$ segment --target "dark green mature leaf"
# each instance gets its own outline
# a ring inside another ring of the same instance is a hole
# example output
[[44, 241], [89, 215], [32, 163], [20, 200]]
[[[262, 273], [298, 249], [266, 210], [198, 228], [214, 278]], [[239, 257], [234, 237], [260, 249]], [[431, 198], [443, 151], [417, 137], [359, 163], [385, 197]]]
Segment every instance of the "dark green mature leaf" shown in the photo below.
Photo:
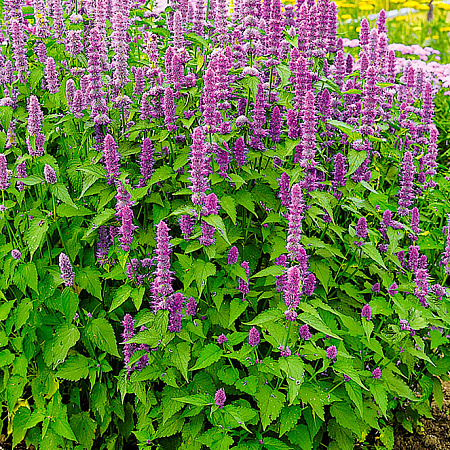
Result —
[[218, 361], [222, 357], [223, 351], [218, 345], [211, 343], [202, 348], [202, 349], [197, 360], [195, 365], [189, 370], [197, 370], [202, 369], [208, 367]]
[[93, 442], [95, 437], [95, 432], [97, 428], [96, 422], [90, 417], [89, 412], [80, 412], [82, 413], [72, 415], [70, 419], [70, 424], [72, 428], [78, 442], [82, 444], [84, 449], [88, 450], [92, 449]]
[[289, 406], [284, 406], [281, 412], [280, 419], [280, 429], [279, 436], [282, 437], [286, 433], [293, 429], [296, 426], [302, 415], [302, 409], [300, 405], [291, 405]]
[[80, 355], [74, 355], [76, 356], [71, 356], [62, 364], [58, 366], [57, 377], [72, 381], [77, 381], [83, 378], [87, 378], [88, 374], [89, 363], [89, 359], [84, 356]]
[[349, 165], [349, 169], [347, 173], [347, 176], [349, 176], [355, 172], [363, 163], [367, 157], [367, 153], [362, 151], [350, 150], [348, 154]]
[[264, 449], [265, 448], [268, 450], [292, 450], [292, 447], [288, 446], [287, 444], [280, 440], [272, 437], [265, 437], [263, 440]]
[[59, 326], [55, 331], [55, 335], [50, 339], [45, 342], [43, 352], [44, 360], [48, 366], [56, 366], [64, 361], [70, 348], [76, 344], [80, 337], [80, 333], [75, 325], [68, 323], [66, 323]]
[[269, 322], [275, 321], [283, 317], [283, 314], [281, 310], [277, 309], [267, 309], [257, 316], [251, 321], [247, 323], [244, 324], [247, 325], [260, 325]]
[[277, 276], [281, 275], [285, 272], [285, 268], [283, 266], [277, 265], [273, 265], [275, 266], [270, 266], [262, 270], [251, 276], [251, 278], [255, 278], [267, 276]]
[[374, 245], [370, 243], [365, 243], [361, 248], [364, 253], [370, 258], [374, 260], [376, 262], [382, 267], [387, 270], [387, 268], [384, 263], [381, 255], [378, 250]]
[[15, 275], [15, 280], [19, 288], [24, 292], [26, 292], [26, 287], [28, 286], [32, 288], [37, 294], [38, 290], [38, 276], [36, 266], [32, 261], [28, 263], [20, 264], [16, 270]]
[[197, 283], [197, 286], [200, 296], [205, 286], [207, 278], [216, 274], [216, 268], [214, 264], [210, 262], [206, 262], [201, 259], [195, 259], [193, 266], [193, 271], [195, 279]]
[[48, 220], [42, 219], [34, 218], [31, 222], [27, 231], [25, 234], [25, 240], [27, 244], [28, 248], [30, 252], [30, 259], [32, 259], [34, 252], [40, 247], [49, 228]]
[[12, 420], [13, 440], [12, 447], [15, 448], [17, 444], [19, 444], [25, 437], [27, 430], [26, 425], [30, 417], [31, 413], [30, 409], [22, 406], [15, 413]]
[[360, 387], [356, 383], [352, 381], [345, 382], [345, 386], [347, 393], [359, 412], [361, 417], [363, 417], [363, 404], [362, 391]]
[[221, 197], [220, 203], [225, 212], [226, 212], [231, 219], [234, 225], [236, 225], [237, 212], [236, 211], [236, 204], [234, 199], [230, 196], [226, 196], [222, 198]]
[[190, 359], [190, 347], [189, 343], [185, 342], [179, 342], [173, 349], [170, 357], [172, 362], [180, 371], [188, 383], [188, 366]]
[[53, 195], [64, 203], [72, 207], [73, 208], [78, 209], [77, 205], [73, 202], [72, 198], [71, 198], [67, 188], [64, 184], [60, 183], [55, 183], [57, 184], [50, 185], [50, 190]]
[[85, 331], [87, 336], [91, 341], [95, 345], [102, 350], [108, 352], [114, 356], [119, 357], [116, 340], [113, 329], [110, 323], [104, 318], [95, 318], [97, 319], [90, 320], [87, 325]]
[[224, 223], [222, 219], [219, 215], [213, 214], [210, 215], [205, 217], [204, 216], [203, 220], [215, 228], [217, 232], [221, 235], [228, 244], [230, 244], [227, 234], [226, 228]]
[[121, 285], [115, 293], [113, 299], [109, 312], [113, 311], [115, 309], [123, 304], [130, 296], [133, 289], [132, 286], [128, 285]]
[[307, 324], [311, 327], [319, 331], [324, 333], [337, 339], [342, 340], [342, 338], [335, 333], [333, 333], [329, 327], [319, 318], [309, 313], [301, 313], [298, 317], [300, 320]]
[[262, 385], [259, 389], [255, 396], [260, 412], [261, 422], [264, 431], [268, 427], [270, 423], [277, 419], [280, 413], [282, 408], [285, 401], [285, 395], [278, 391], [273, 389], [266, 385]]
[[230, 308], [230, 316], [228, 326], [229, 328], [236, 320], [247, 308], [249, 304], [247, 301], [235, 298], [231, 301]]
[[100, 279], [100, 272], [92, 267], [86, 267], [82, 269], [78, 269], [76, 274], [75, 281], [80, 287], [87, 290], [87, 292], [101, 300], [102, 298], [102, 287]]
[[13, 375], [8, 381], [6, 388], [6, 401], [9, 413], [11, 413], [18, 400], [22, 395], [27, 380], [23, 377], [19, 375]]

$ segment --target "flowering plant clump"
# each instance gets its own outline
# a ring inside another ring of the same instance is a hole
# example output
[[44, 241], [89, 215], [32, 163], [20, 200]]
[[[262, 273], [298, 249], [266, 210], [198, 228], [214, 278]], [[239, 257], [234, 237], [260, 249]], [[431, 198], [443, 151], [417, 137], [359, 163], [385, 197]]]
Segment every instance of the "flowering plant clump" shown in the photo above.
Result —
[[382, 13], [375, 28], [362, 20], [357, 59], [346, 53], [337, 32], [337, 6], [328, 0], [309, 1], [283, 7], [279, 0], [235, 0], [231, 13], [227, 1], [177, 1], [157, 15], [148, 4], [102, 0], [70, 2], [35, 0], [32, 5], [4, 1], [0, 78], [0, 393], [10, 440], [43, 449], [267, 449], [353, 449], [355, 442], [376, 442], [378, 447], [393, 449], [393, 429], [400, 424], [412, 432], [420, 417], [430, 414], [431, 399], [442, 405], [442, 383], [449, 370], [450, 181], [440, 160], [432, 86], [412, 64], [399, 74]]

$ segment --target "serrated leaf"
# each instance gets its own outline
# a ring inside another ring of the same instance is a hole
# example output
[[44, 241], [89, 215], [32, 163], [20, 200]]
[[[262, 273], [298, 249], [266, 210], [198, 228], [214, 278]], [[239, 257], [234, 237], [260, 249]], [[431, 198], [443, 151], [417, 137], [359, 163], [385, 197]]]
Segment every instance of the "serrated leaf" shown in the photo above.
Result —
[[301, 313], [298, 317], [300, 320], [307, 324], [311, 327], [317, 330], [337, 339], [342, 340], [342, 338], [331, 331], [331, 330], [320, 318], [316, 317], [309, 313]]
[[281, 310], [277, 309], [267, 309], [252, 320], [251, 322], [245, 323], [245, 325], [260, 325], [269, 322], [274, 321], [283, 317], [283, 314]]
[[53, 337], [45, 342], [43, 354], [45, 362], [49, 366], [60, 364], [64, 361], [70, 348], [76, 344], [80, 337], [80, 333], [75, 325], [68, 323], [64, 323], [57, 328]]
[[197, 287], [199, 292], [199, 296], [200, 296], [206, 283], [207, 277], [216, 275], [216, 268], [214, 264], [210, 262], [206, 262], [201, 259], [195, 259], [193, 266], [193, 271], [195, 279], [197, 283]]
[[362, 391], [360, 387], [356, 383], [352, 381], [349, 381], [345, 383], [345, 387], [348, 394], [351, 400], [355, 405], [359, 412], [361, 417], [363, 417], [363, 404]]
[[82, 413], [75, 414], [70, 417], [70, 424], [76, 437], [76, 440], [83, 445], [84, 448], [88, 450], [93, 448], [92, 447], [95, 436], [95, 432], [97, 428], [97, 424], [90, 416], [89, 412], [80, 412]]
[[67, 188], [64, 184], [60, 183], [55, 183], [57, 184], [50, 185], [50, 191], [55, 197], [73, 208], [78, 209], [77, 205], [73, 202], [72, 198], [71, 198]]
[[89, 363], [89, 359], [82, 355], [74, 355], [76, 356], [71, 356], [62, 364], [58, 366], [57, 377], [72, 381], [77, 381], [83, 378], [87, 378], [89, 371], [88, 372]]
[[370, 258], [374, 260], [376, 262], [382, 267], [387, 270], [387, 268], [384, 263], [381, 255], [378, 250], [373, 244], [369, 243], [365, 243], [365, 244], [361, 246], [362, 251]]
[[104, 318], [97, 318], [89, 321], [86, 327], [86, 334], [88, 337], [99, 349], [107, 352], [114, 356], [120, 357], [117, 347], [116, 339], [114, 333], [113, 329], [110, 323]]
[[133, 290], [132, 286], [128, 285], [121, 285], [117, 290], [114, 295], [112, 303], [109, 312], [113, 311], [115, 309], [120, 306], [130, 297], [131, 293]]
[[283, 266], [279, 265], [273, 265], [262, 270], [251, 276], [251, 278], [255, 278], [267, 276], [278, 276], [282, 275], [285, 271], [286, 270]]
[[100, 272], [92, 267], [89, 266], [82, 269], [78, 269], [75, 280], [78, 285], [82, 288], [87, 290], [88, 293], [101, 300], [102, 300], [102, 288], [100, 278]]
[[281, 412], [280, 421], [280, 431], [279, 436], [282, 437], [286, 433], [291, 430], [296, 426], [302, 415], [302, 409], [300, 405], [292, 405], [290, 406], [284, 406]]
[[237, 298], [235, 298], [231, 301], [230, 308], [230, 316], [228, 326], [229, 327], [233, 324], [238, 317], [245, 311], [249, 304], [247, 301], [244, 301]]
[[30, 287], [38, 294], [38, 276], [36, 266], [32, 261], [28, 263], [20, 264], [16, 270], [15, 277], [20, 277], [25, 289], [23, 289], [20, 285], [18, 286], [24, 293], [26, 290], [26, 286]]
[[88, 228], [83, 238], [84, 239], [97, 229], [102, 225], [104, 224], [114, 216], [115, 212], [115, 210], [111, 209], [105, 209], [95, 216], [90, 223]]
[[231, 219], [234, 225], [236, 225], [237, 212], [236, 211], [236, 204], [234, 199], [230, 196], [224, 196], [220, 201], [220, 203], [222, 207]]
[[349, 176], [355, 172], [363, 163], [366, 159], [367, 157], [367, 153], [363, 151], [358, 151], [351, 149], [348, 154], [349, 168], [349, 169], [347, 173], [347, 176]]
[[25, 240], [27, 244], [28, 248], [30, 252], [30, 259], [32, 259], [34, 253], [41, 245], [48, 230], [49, 226], [48, 221], [45, 219], [40, 220], [35, 217], [31, 222], [29, 227], [25, 235]]
[[263, 442], [264, 447], [268, 450], [292, 450], [292, 447], [288, 446], [287, 444], [280, 440], [272, 437], [264, 437]]
[[180, 342], [174, 347], [170, 356], [171, 361], [175, 366], [182, 374], [187, 382], [189, 382], [188, 377], [188, 366], [190, 359], [190, 350], [191, 346], [186, 342]]
[[228, 238], [226, 228], [224, 223], [222, 219], [219, 215], [213, 214], [210, 215], [205, 217], [203, 217], [203, 221], [214, 227], [227, 243], [231, 245], [231, 244]]
[[202, 349], [197, 360], [195, 365], [189, 370], [197, 370], [202, 369], [208, 367], [218, 361], [219, 361], [223, 353], [222, 349], [215, 344], [211, 343], [202, 348]]
[[266, 385], [262, 385], [258, 391], [255, 395], [260, 412], [261, 422], [264, 431], [268, 427], [271, 422], [277, 419], [280, 413], [282, 408], [285, 401], [285, 396], [280, 392], [273, 389]]
[[210, 405], [213, 403], [213, 399], [211, 396], [204, 394], [195, 394], [189, 396], [177, 398], [173, 398], [172, 400], [179, 402], [193, 405], [198, 406], [205, 406]]
[[25, 378], [19, 375], [13, 375], [8, 381], [6, 387], [6, 402], [9, 412], [11, 413], [18, 400], [22, 395], [25, 386], [27, 381]]

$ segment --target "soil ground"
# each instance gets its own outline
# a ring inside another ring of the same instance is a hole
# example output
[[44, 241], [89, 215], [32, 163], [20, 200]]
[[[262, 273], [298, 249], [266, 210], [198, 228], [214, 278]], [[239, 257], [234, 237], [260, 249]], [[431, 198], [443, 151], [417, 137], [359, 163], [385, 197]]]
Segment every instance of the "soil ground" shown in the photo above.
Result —
[[394, 450], [450, 450], [450, 382], [446, 382], [443, 385], [444, 396], [443, 407], [441, 410], [434, 402], [431, 409], [434, 419], [423, 419], [423, 433], [415, 433], [411, 434], [404, 429], [395, 436], [395, 445]]

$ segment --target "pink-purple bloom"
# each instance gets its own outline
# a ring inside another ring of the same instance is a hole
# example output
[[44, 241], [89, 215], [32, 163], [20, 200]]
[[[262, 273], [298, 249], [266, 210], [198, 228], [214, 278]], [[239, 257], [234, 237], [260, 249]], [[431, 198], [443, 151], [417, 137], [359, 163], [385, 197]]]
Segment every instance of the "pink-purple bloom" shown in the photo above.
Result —
[[61, 272], [60, 278], [63, 279], [65, 286], [72, 286], [74, 282], [75, 275], [74, 271], [68, 256], [64, 253], [59, 254], [59, 260], [60, 274]]
[[260, 334], [256, 327], [252, 327], [249, 331], [248, 342], [251, 347], [256, 347], [260, 342]]
[[372, 317], [372, 310], [369, 304], [367, 304], [363, 306], [361, 314], [361, 317], [364, 318], [368, 321], [370, 321]]

